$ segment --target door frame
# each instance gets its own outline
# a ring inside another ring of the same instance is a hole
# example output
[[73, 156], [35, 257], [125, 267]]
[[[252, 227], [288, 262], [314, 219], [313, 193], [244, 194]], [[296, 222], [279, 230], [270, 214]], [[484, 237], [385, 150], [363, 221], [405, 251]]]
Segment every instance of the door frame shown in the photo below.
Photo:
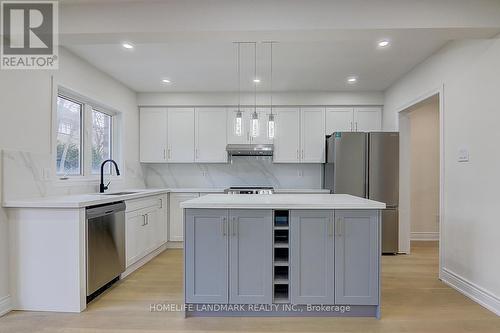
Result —
[[445, 184], [445, 166], [444, 127], [445, 122], [444, 87], [444, 83], [424, 93], [404, 104], [396, 109], [398, 127], [400, 134], [400, 185], [399, 204], [400, 208], [399, 219], [400, 223], [399, 236], [399, 252], [410, 254], [410, 239], [411, 225], [409, 209], [411, 200], [410, 189], [410, 174], [409, 170], [410, 164], [409, 157], [410, 159], [409, 122], [408, 111], [417, 104], [431, 97], [437, 95], [439, 99], [439, 147], [440, 151], [439, 166], [439, 263], [439, 278], [442, 279], [442, 272], [444, 265], [444, 245], [445, 239], [443, 231], [445, 211], [444, 206], [445, 194], [444, 190]]

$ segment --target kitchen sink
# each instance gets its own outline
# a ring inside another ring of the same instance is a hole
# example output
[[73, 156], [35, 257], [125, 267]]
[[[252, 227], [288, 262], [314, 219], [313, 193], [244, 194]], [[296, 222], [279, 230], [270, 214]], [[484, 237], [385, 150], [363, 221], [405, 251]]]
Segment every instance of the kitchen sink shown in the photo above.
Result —
[[128, 195], [138, 193], [140, 192], [115, 192], [113, 193], [105, 193], [102, 195], [111, 195], [115, 196], [122, 195]]

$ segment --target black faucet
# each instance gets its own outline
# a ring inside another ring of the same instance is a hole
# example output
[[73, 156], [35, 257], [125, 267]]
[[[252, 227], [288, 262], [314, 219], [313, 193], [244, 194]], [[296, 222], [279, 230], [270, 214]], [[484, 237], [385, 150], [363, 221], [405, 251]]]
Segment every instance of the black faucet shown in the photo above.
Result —
[[100, 182], [100, 193], [104, 193], [108, 188], [109, 183], [106, 185], [104, 185], [104, 179], [103, 181], [104, 175], [103, 177], [104, 171], [104, 167], [106, 163], [111, 162], [115, 167], [116, 173], [119, 177], [120, 173], [117, 163], [114, 160], [110, 159], [103, 161], [101, 165]]

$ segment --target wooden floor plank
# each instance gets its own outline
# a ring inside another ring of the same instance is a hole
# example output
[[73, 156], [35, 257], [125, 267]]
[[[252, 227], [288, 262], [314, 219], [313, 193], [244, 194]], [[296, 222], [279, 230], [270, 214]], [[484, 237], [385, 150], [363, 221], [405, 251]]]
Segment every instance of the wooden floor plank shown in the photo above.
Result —
[[184, 319], [181, 312], [150, 312], [150, 305], [156, 303], [182, 303], [182, 249], [169, 249], [119, 283], [91, 304], [85, 312], [78, 314], [70, 314], [14, 311], [0, 319], [0, 333], [46, 332], [51, 333], [65, 332], [69, 333], [156, 332], [248, 332], [256, 333], [273, 332], [367, 332], [405, 332], [468, 333], [473, 332], [490, 333], [500, 333], [500, 318], [438, 280], [438, 248], [436, 242], [413, 242], [411, 255], [382, 256], [382, 320], [370, 318], [194, 318]]

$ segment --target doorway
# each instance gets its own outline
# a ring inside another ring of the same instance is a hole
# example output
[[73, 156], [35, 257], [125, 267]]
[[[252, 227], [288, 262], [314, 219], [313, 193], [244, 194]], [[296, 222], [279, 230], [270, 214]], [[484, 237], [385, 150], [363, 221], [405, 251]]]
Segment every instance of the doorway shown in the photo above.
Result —
[[400, 147], [400, 230], [400, 251], [404, 253], [410, 253], [413, 246], [441, 248], [442, 237], [440, 236], [442, 208], [442, 144], [443, 137], [442, 132], [443, 114], [442, 109], [441, 91], [437, 91], [409, 104], [399, 112]]

